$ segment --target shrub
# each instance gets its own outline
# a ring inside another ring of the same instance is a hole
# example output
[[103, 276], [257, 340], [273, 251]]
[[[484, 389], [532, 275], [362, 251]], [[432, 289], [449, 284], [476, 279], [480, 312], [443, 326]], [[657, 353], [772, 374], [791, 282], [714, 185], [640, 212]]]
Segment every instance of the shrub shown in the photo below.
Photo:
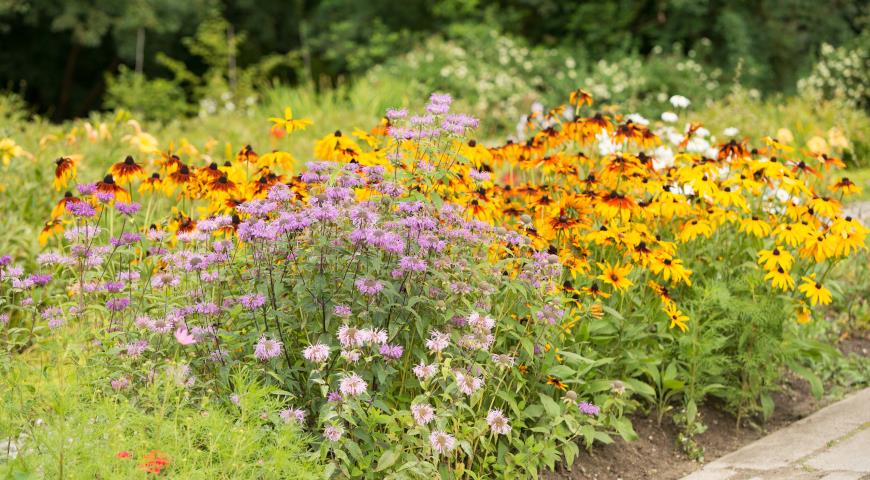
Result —
[[186, 116], [190, 110], [184, 90], [177, 82], [171, 80], [158, 78], [154, 79], [148, 79], [124, 66], [120, 66], [117, 75], [107, 76], [106, 97], [106, 106], [115, 109], [124, 109], [153, 120], [168, 121]]
[[870, 64], [870, 35], [864, 34], [853, 47], [841, 46], [836, 48], [826, 43], [821, 44], [820, 57], [809, 75], [798, 82], [798, 90], [803, 94], [816, 99], [833, 99], [840, 100], [850, 107], [864, 109], [870, 108]]

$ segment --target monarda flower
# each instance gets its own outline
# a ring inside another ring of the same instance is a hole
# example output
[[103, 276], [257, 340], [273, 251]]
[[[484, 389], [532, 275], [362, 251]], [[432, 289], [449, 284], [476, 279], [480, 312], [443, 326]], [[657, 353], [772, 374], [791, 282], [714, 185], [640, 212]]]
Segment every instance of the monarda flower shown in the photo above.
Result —
[[300, 424], [304, 423], [306, 415], [305, 411], [301, 409], [291, 407], [284, 409], [279, 412], [279, 417], [286, 423], [294, 421]]
[[337, 332], [337, 337], [342, 346], [346, 348], [349, 348], [361, 346], [369, 339], [369, 333], [370, 332], [346, 325], [342, 325]]
[[352, 311], [350, 307], [346, 305], [336, 305], [334, 308], [333, 313], [337, 316], [344, 318], [348, 318], [352, 315]]
[[436, 330], [430, 331], [430, 338], [426, 340], [426, 346], [430, 352], [435, 353], [440, 352], [444, 350], [449, 346], [450, 342], [450, 337], [449, 335]]
[[380, 354], [384, 357], [388, 359], [400, 359], [404, 351], [402, 345], [393, 345], [385, 344], [380, 347]]
[[130, 297], [119, 297], [117, 298], [109, 299], [106, 303], [106, 307], [109, 311], [116, 312], [120, 312], [124, 310], [129, 306], [130, 302]]
[[414, 366], [412, 370], [416, 377], [421, 380], [425, 380], [431, 377], [436, 373], [438, 369], [437, 364], [426, 364], [422, 362], [415, 366]]
[[585, 414], [593, 416], [598, 414], [600, 412], [600, 408], [593, 404], [586, 402], [579, 402], [578, 407], [581, 412]]
[[179, 327], [175, 332], [174, 336], [178, 342], [182, 345], [190, 345], [198, 342], [197, 341], [196, 338], [191, 334], [187, 328], [183, 327]]
[[141, 209], [141, 205], [135, 202], [129, 203], [119, 201], [115, 203], [115, 207], [117, 211], [123, 215], [127, 216], [131, 216], [137, 213]]
[[330, 425], [330, 426], [325, 427], [323, 435], [329, 441], [334, 443], [338, 441], [342, 436], [344, 432], [343, 427]]
[[267, 338], [263, 335], [255, 345], [254, 350], [254, 354], [257, 359], [261, 361], [266, 361], [276, 357], [281, 354], [283, 344], [279, 341]]
[[329, 357], [330, 349], [327, 345], [323, 344], [314, 344], [305, 348], [302, 353], [303, 357], [308, 361], [315, 363], [321, 363], [326, 361]]
[[455, 375], [459, 390], [464, 394], [469, 396], [473, 394], [483, 386], [483, 380], [472, 375], [460, 372], [456, 372]]
[[344, 378], [340, 382], [339, 388], [343, 396], [358, 396], [366, 392], [367, 388], [367, 383], [358, 375], [355, 373]]
[[384, 289], [383, 285], [380, 281], [373, 279], [363, 277], [356, 280], [355, 284], [357, 288], [362, 294], [367, 295], [376, 295]]
[[413, 419], [417, 424], [422, 426], [427, 424], [431, 422], [435, 417], [435, 409], [431, 405], [427, 404], [416, 404], [411, 406], [410, 410], [412, 414]]
[[266, 301], [266, 297], [261, 294], [246, 294], [248, 295], [243, 295], [238, 298], [238, 303], [245, 307], [246, 309], [251, 310], [255, 310], [265, 305]]
[[452, 451], [456, 445], [456, 439], [451, 435], [439, 430], [435, 430], [430, 433], [429, 439], [432, 449], [439, 454], [446, 454]]
[[492, 432], [498, 435], [506, 435], [510, 433], [512, 429], [507, 418], [506, 418], [501, 410], [495, 409], [489, 411], [486, 420], [487, 424], [489, 425]]
[[75, 201], [73, 202], [67, 202], [65, 205], [66, 211], [76, 217], [83, 218], [90, 218], [96, 216], [96, 211], [94, 207], [90, 204], [86, 202], [80, 201]]

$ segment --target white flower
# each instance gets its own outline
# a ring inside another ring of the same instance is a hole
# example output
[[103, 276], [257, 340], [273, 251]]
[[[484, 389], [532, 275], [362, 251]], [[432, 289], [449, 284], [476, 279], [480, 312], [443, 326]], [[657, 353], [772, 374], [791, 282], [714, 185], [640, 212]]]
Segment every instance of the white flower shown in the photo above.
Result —
[[632, 123], [642, 125], [644, 126], [649, 125], [649, 120], [637, 113], [633, 113], [626, 116], [626, 119], [631, 121]]
[[670, 148], [662, 145], [656, 148], [654, 152], [653, 163], [653, 168], [658, 171], [668, 168], [674, 165], [674, 153]]
[[598, 142], [599, 151], [600, 155], [605, 156], [615, 153], [621, 150], [623, 146], [614, 144], [610, 136], [605, 130], [596, 135], [596, 139]]
[[663, 112], [661, 115], [661, 119], [666, 122], [671, 123], [675, 122], [678, 120], [678, 116], [676, 113], [668, 111], [669, 112]]
[[669, 100], [672, 105], [676, 108], [687, 108], [691, 103], [689, 99], [681, 95], [672, 95]]
[[733, 127], [729, 127], [725, 129], [724, 129], [723, 133], [725, 136], [732, 137], [738, 135], [739, 131], [737, 128]]

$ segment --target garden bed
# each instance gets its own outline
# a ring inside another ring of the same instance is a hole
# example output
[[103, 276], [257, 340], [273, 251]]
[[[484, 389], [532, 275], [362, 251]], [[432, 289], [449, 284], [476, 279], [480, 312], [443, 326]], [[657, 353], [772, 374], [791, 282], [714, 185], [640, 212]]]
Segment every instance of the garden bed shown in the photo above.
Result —
[[[582, 452], [570, 471], [564, 469], [550, 476], [549, 480], [639, 480], [653, 478], [664, 480], [677, 480], [700, 468], [702, 464], [688, 457], [678, 443], [679, 430], [670, 419], [665, 419], [658, 427], [653, 411], [648, 415], [639, 414], [632, 417], [632, 423], [639, 437], [636, 441], [630, 442], [620, 439], [609, 445], [598, 445], [590, 452]], [[695, 438], [705, 451], [704, 463], [710, 462], [810, 415], [830, 403], [832, 399], [825, 398], [818, 400], [813, 397], [809, 383], [804, 379], [788, 374], [781, 385], [781, 390], [774, 394], [776, 408], [772, 417], [762, 425], [746, 422], [737, 429], [734, 416], [717, 404], [705, 405], [700, 408], [701, 421], [709, 428]], [[866, 332], [852, 335], [842, 340], [837, 346], [844, 355], [854, 354], [866, 357], [870, 356], [870, 336]]]

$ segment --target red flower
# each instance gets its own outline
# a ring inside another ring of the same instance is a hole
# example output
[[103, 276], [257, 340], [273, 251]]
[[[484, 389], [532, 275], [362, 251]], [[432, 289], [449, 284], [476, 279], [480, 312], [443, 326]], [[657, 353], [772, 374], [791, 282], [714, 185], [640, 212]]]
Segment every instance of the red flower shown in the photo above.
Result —
[[147, 473], [152, 473], [157, 474], [161, 473], [164, 468], [170, 464], [170, 460], [161, 452], [157, 450], [152, 450], [144, 456], [142, 463], [138, 467]]
[[121, 451], [116, 454], [116, 458], [122, 459], [126, 459], [131, 457], [131, 453], [128, 451]]

